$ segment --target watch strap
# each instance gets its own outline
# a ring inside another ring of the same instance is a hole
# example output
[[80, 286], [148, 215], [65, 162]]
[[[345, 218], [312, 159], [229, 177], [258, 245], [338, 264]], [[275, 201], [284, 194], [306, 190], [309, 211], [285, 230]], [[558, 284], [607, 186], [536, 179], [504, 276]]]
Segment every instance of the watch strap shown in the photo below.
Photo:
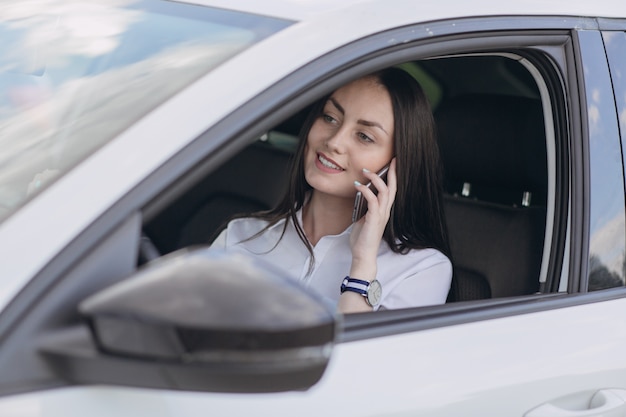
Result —
[[341, 293], [344, 293], [345, 291], [349, 291], [358, 293], [366, 297], [370, 285], [369, 281], [362, 280], [346, 276], [342, 282], [341, 287]]

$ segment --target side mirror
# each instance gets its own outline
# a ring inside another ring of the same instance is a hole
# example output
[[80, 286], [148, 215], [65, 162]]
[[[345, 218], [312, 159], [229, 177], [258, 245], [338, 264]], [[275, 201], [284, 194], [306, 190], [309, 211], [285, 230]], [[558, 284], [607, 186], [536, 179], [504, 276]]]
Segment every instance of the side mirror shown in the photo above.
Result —
[[[72, 379], [89, 379], [95, 382], [221, 392], [270, 392], [307, 389], [321, 378], [329, 360], [336, 333], [336, 316], [324, 300], [270, 266], [237, 254], [211, 254], [202, 248], [172, 254], [149, 264], [133, 276], [86, 299], [79, 306], [80, 312], [86, 317], [101, 366], [88, 365], [91, 371], [79, 371], [88, 366], [74, 363], [63, 368], [72, 368]], [[127, 364], [127, 382], [105, 365], [107, 361]], [[131, 367], [142, 367], [145, 374], [154, 379], [145, 385], [139, 380], [140, 370], [130, 371]], [[98, 368], [103, 369], [99, 376], [87, 377]], [[158, 368], [148, 372], [146, 366]], [[155, 375], [162, 380], [154, 382]]]

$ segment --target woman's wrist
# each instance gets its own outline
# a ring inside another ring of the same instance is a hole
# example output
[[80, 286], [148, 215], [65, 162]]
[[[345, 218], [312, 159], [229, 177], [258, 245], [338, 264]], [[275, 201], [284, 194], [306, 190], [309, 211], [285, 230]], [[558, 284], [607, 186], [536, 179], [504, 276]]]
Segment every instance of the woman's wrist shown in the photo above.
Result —
[[371, 263], [361, 262], [353, 262], [350, 269], [349, 276], [353, 278], [356, 278], [367, 281], [372, 281], [376, 278], [377, 270], [377, 266], [376, 262]]

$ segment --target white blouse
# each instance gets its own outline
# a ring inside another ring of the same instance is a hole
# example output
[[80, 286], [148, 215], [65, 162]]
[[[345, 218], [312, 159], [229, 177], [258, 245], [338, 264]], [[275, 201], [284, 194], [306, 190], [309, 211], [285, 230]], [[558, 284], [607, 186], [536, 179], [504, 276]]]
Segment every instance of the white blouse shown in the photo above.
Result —
[[[313, 248], [315, 264], [309, 272], [310, 253], [299, 237], [291, 220], [281, 240], [284, 221], [280, 221], [254, 239], [248, 239], [266, 226], [266, 221], [253, 218], [234, 219], [211, 245], [211, 249], [244, 252], [247, 256], [260, 257], [276, 266], [290, 276], [316, 291], [336, 305], [339, 299], [341, 282], [349, 272], [351, 264], [351, 251], [349, 241], [351, 225], [341, 234], [322, 237]], [[448, 258], [436, 249], [411, 250], [406, 254], [394, 253], [383, 239], [378, 250], [377, 280], [382, 284], [382, 297], [378, 309], [395, 309], [440, 304], [445, 303], [451, 283], [452, 275], [452, 265]], [[298, 212], [298, 220], [301, 224], [301, 212]]]

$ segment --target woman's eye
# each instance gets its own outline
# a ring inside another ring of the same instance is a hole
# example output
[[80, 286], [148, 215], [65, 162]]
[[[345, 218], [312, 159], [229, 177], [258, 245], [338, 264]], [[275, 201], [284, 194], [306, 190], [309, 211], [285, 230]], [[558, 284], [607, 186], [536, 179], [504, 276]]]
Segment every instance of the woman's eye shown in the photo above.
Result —
[[322, 117], [325, 122], [330, 123], [335, 123], [336, 121], [333, 117], [327, 114], [323, 114], [323, 116]]
[[359, 131], [358, 136], [362, 141], [367, 142], [374, 142], [374, 140], [372, 138], [365, 134]]

